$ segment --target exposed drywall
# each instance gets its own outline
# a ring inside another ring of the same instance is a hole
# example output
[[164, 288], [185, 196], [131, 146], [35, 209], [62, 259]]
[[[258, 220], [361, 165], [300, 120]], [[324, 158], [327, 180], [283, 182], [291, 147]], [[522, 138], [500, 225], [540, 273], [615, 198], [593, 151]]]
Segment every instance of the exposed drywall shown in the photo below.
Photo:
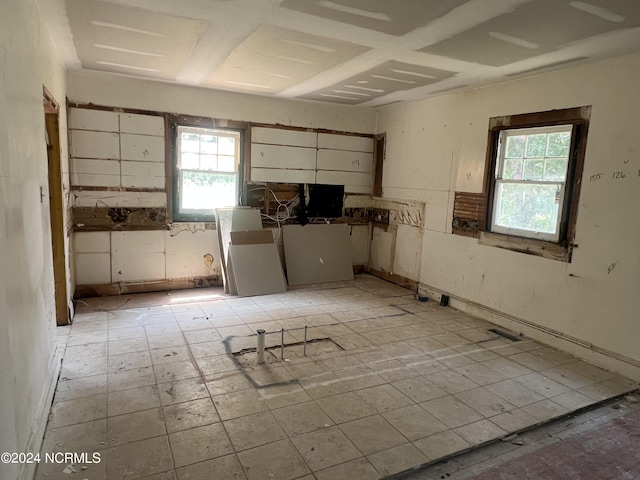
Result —
[[[384, 196], [425, 201], [426, 205], [420, 280], [422, 288], [444, 292], [468, 302], [457, 304], [465, 309], [475, 302], [473, 313], [489, 317], [514, 329], [547, 341], [627, 374], [640, 377], [639, 323], [636, 316], [640, 306], [640, 214], [640, 137], [637, 133], [640, 98], [636, 80], [640, 75], [640, 55], [631, 55], [590, 65], [404, 105], [390, 106], [379, 111], [378, 130], [386, 133], [387, 141], [383, 183]], [[477, 239], [451, 235], [453, 195], [455, 191], [481, 192], [482, 188], [489, 117], [574, 107], [592, 104], [592, 110], [577, 223], [576, 247], [570, 264], [478, 244]], [[410, 257], [414, 254], [407, 248], [397, 253]], [[619, 354], [627, 363], [614, 360]]]
[[[168, 281], [163, 283], [164, 288], [171, 288], [169, 281], [191, 279], [191, 281], [179, 283], [180, 288], [219, 284], [221, 272], [217, 238], [215, 230], [205, 228], [205, 224], [174, 224], [167, 230], [141, 231], [113, 231], [75, 232], [76, 272], [79, 285], [119, 285], [122, 292], [127, 285]], [[105, 289], [99, 293], [118, 293], [118, 289], [113, 290]]]
[[351, 195], [346, 198], [345, 207], [355, 213], [365, 212], [366, 216], [371, 222], [371, 241], [370, 252], [367, 264], [369, 271], [375, 274], [381, 274], [392, 281], [414, 288], [420, 277], [420, 265], [425, 222], [425, 203], [420, 201], [399, 200], [387, 198]]
[[[72, 196], [75, 209], [77, 293], [88, 294], [92, 292], [116, 293], [140, 284], [170, 288], [172, 280], [180, 288], [203, 281], [207, 284], [220, 278], [220, 262], [214, 231], [202, 224], [166, 224], [164, 125], [160, 116], [77, 108], [72, 108], [70, 118], [72, 161]], [[259, 97], [131, 79], [114, 75], [72, 71], [68, 73], [69, 98], [72, 103], [90, 103], [117, 108], [135, 109], [156, 112], [169, 112], [225, 119], [371, 134], [375, 128], [375, 112], [351, 107], [322, 105]], [[365, 235], [351, 238], [354, 249], [366, 252], [369, 243]], [[117, 247], [126, 236], [126, 249]], [[205, 263], [208, 255], [213, 258], [212, 263]], [[317, 133], [313, 133], [315, 151]]]
[[251, 136], [251, 182], [282, 182], [333, 185], [342, 185], [346, 193], [360, 193], [371, 194], [373, 189], [374, 153], [374, 138], [354, 135], [341, 135], [277, 128], [252, 127]]
[[[49, 221], [48, 168], [44, 133], [43, 84], [64, 106], [65, 92], [65, 76], [63, 67], [57, 59], [48, 33], [32, 0], [1, 0], [0, 5], [0, 94], [0, 257], [0, 404], [0, 452], [33, 452], [38, 450], [50, 400], [48, 396], [56, 371], [54, 296], [51, 237]], [[31, 478], [35, 466], [1, 463], [0, 479]], [[66, 144], [64, 107], [61, 113], [61, 143]], [[63, 173], [69, 169], [63, 164]]]

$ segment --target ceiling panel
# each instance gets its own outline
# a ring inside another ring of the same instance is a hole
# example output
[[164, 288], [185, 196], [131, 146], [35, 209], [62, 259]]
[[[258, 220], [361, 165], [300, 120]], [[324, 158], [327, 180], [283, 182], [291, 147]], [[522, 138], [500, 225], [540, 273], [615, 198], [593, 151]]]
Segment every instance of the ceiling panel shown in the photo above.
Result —
[[92, 0], [66, 0], [66, 9], [77, 54], [84, 68], [101, 70], [173, 80], [183, 64], [189, 57], [197, 41], [207, 28], [207, 22], [156, 13], [145, 10]]
[[369, 50], [367, 47], [272, 26], [262, 26], [254, 32], [230, 54], [226, 61], [209, 77], [206, 84], [222, 88], [243, 90], [266, 94], [274, 94], [299, 83], [349, 60]]
[[279, 6], [331, 20], [397, 36], [403, 35], [436, 19], [448, 13], [455, 8], [467, 2], [468, 0], [327, 0], [284, 0]]
[[456, 73], [433, 68], [394, 61], [388, 61], [369, 70], [328, 87], [303, 96], [303, 98], [349, 104], [359, 104], [394, 92], [416, 88], [442, 81], [453, 76]]
[[593, 0], [588, 3], [568, 0], [537, 0], [526, 4], [509, 13], [501, 15], [452, 37], [425, 48], [420, 51], [485, 65], [501, 66], [544, 54], [575, 41], [619, 30], [640, 26], [640, 2], [636, 0]]
[[300, 98], [373, 107], [399, 101], [412, 101], [462, 88], [468, 88], [640, 51], [640, 0], [178, 0], [35, 0], [68, 69], [96, 70], [171, 81], [184, 84], [286, 98]]

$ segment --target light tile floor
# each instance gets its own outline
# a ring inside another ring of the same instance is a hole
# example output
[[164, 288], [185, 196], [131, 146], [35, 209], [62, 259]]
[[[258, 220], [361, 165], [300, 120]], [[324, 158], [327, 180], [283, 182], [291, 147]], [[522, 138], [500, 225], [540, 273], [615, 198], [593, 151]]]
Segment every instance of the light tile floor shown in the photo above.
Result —
[[[637, 384], [526, 338], [516, 343], [490, 332], [491, 324], [430, 302], [418, 302], [410, 291], [367, 275], [358, 275], [354, 281], [312, 286], [276, 295], [247, 298], [225, 296], [218, 289], [92, 299], [80, 303], [73, 326], [59, 328], [58, 341], [67, 349], [41, 452], [100, 452], [101, 463], [74, 465], [75, 473], [63, 473], [65, 465], [40, 463], [36, 479], [147, 479], [152, 480], [239, 479], [376, 479], [434, 461], [637, 388]], [[269, 349], [266, 365], [257, 365], [255, 352], [238, 353], [256, 347], [255, 330], [266, 329], [268, 346], [280, 345], [281, 329], [296, 329], [285, 333], [285, 360], [280, 361], [280, 348]], [[309, 339], [331, 339], [309, 343], [304, 357], [302, 344], [306, 324]]]

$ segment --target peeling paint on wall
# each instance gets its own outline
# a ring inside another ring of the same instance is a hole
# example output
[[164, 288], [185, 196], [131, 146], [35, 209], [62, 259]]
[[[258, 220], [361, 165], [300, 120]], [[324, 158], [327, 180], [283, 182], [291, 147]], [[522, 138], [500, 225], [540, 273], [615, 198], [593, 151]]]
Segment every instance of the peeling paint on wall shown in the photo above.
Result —
[[345, 214], [365, 216], [375, 223], [394, 225], [405, 225], [420, 228], [424, 228], [424, 221], [425, 203], [417, 201], [394, 200], [390, 199], [355, 195], [348, 195], [345, 199]]
[[169, 224], [170, 236], [174, 237], [178, 235], [183, 232], [189, 232], [193, 234], [197, 232], [202, 232], [206, 230], [206, 227], [204, 223], [172, 223], [174, 224]]
[[390, 209], [390, 218], [389, 220], [391, 224], [412, 226], [421, 228], [423, 225], [423, 214], [424, 208], [421, 209], [413, 206], [402, 204], [398, 204], [398, 209]]

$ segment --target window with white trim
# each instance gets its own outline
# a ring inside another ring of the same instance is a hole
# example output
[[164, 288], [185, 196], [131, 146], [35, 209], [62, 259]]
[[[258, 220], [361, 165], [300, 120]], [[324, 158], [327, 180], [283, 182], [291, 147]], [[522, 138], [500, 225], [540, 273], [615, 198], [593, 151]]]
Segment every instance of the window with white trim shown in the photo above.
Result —
[[558, 126], [502, 130], [500, 134], [495, 173], [495, 189], [491, 219], [491, 231], [501, 233], [557, 242], [560, 236], [560, 228], [564, 203], [573, 124]]

